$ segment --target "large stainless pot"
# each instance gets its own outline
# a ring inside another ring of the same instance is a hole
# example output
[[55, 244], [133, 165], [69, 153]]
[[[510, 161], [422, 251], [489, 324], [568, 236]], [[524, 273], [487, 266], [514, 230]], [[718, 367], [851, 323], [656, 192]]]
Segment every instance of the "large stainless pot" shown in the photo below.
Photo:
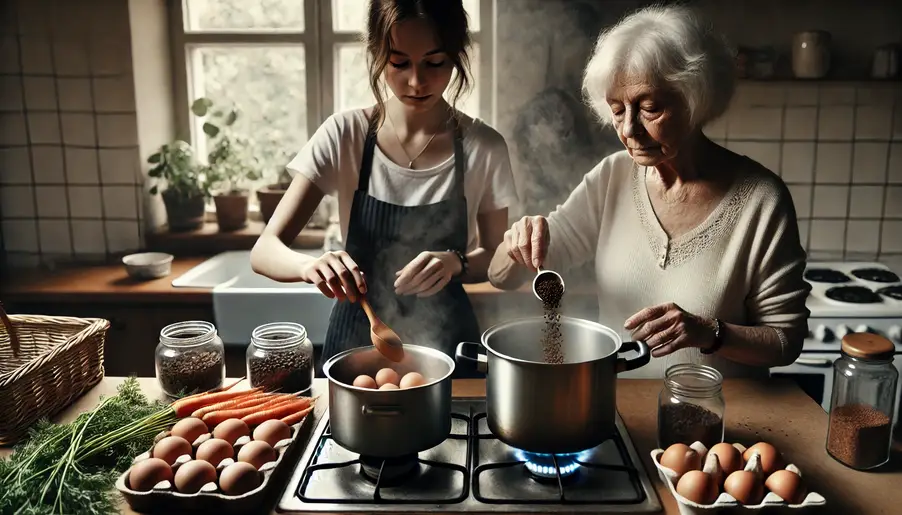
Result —
[[[598, 445], [615, 433], [616, 379], [619, 372], [639, 368], [650, 361], [649, 349], [644, 342], [623, 342], [616, 332], [600, 324], [585, 320], [561, 317], [563, 364], [549, 364], [544, 362], [541, 337], [545, 322], [543, 317], [510, 320], [484, 331], [481, 344], [488, 352], [475, 358], [469, 356], [468, 348], [477, 347], [478, 343], [462, 342], [457, 346], [456, 359], [460, 363], [468, 362], [487, 374], [486, 393], [488, 428], [501, 440], [511, 446], [529, 452], [558, 454], [583, 451]], [[631, 351], [638, 351], [638, 356], [628, 360], [617, 355]]]
[[[323, 371], [329, 381], [329, 412], [332, 438], [343, 447], [365, 456], [388, 458], [412, 454], [434, 447], [446, 439], [451, 429], [451, 377], [455, 367], [455, 361], [441, 351], [421, 346], [404, 345], [404, 359], [399, 363], [390, 362], [372, 346], [350, 349], [334, 356], [324, 364]], [[394, 369], [401, 376], [412, 371], [421, 373], [429, 382], [423, 386], [400, 390], [376, 390], [352, 386], [354, 379], [361, 374], [374, 376], [378, 370], [386, 367]]]

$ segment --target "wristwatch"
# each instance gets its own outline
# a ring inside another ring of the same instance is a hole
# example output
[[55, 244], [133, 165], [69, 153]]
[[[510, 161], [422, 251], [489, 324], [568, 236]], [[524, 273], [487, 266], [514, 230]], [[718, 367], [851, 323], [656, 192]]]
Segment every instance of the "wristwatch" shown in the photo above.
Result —
[[711, 347], [707, 349], [701, 349], [701, 354], [712, 354], [716, 352], [722, 345], [722, 322], [716, 318], [713, 320], [714, 324], [714, 341]]
[[462, 276], [466, 274], [468, 270], [468, 260], [467, 256], [463, 253], [457, 250], [453, 249], [448, 249], [447, 252], [453, 253], [457, 256], [461, 263], [461, 271], [456, 277]]

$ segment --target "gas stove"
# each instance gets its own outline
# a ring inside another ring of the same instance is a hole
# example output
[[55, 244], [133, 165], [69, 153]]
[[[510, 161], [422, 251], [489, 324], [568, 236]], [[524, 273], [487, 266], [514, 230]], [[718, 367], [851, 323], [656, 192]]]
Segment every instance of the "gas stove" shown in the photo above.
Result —
[[619, 415], [616, 419], [617, 433], [597, 447], [579, 453], [563, 455], [537, 455], [514, 449], [497, 439], [487, 428], [484, 399], [454, 399], [452, 403], [452, 430], [444, 442], [417, 455], [388, 459], [363, 457], [342, 447], [332, 439], [328, 414], [320, 420], [278, 505], [279, 512], [351, 512], [374, 511], [401, 512], [526, 512], [535, 513], [580, 512], [655, 513], [661, 510], [660, 502]]

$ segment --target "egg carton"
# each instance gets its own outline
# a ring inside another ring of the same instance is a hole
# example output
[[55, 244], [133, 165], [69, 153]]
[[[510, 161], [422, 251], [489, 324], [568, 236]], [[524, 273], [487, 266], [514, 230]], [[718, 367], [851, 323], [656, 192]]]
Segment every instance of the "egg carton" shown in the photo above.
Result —
[[[270, 488], [273, 483], [284, 481], [293, 464], [293, 460], [285, 456], [293, 456], [298, 446], [299, 435], [313, 417], [314, 411], [309, 414], [301, 421], [291, 426], [291, 437], [278, 441], [274, 447], [277, 454], [277, 459], [261, 466], [259, 472], [263, 477], [260, 485], [255, 489], [240, 495], [228, 495], [222, 492], [217, 483], [211, 482], [203, 486], [199, 492], [191, 494], [176, 491], [173, 483], [167, 480], [159, 482], [149, 492], [131, 490], [128, 479], [131, 468], [120, 475], [114, 485], [134, 511], [141, 513], [176, 512], [197, 511], [206, 513], [231, 514], [251, 513], [257, 510], [271, 498]], [[174, 474], [184, 463], [191, 461], [191, 456], [186, 454], [176, 459], [172, 466]], [[236, 457], [241, 447], [251, 441], [250, 436], [241, 436], [233, 445]], [[213, 437], [210, 432], [198, 437], [192, 444], [192, 452], [196, 452], [198, 445]], [[218, 481], [220, 472], [235, 461], [231, 458], [227, 458], [215, 467]], [[134, 458], [131, 465], [151, 457], [152, 448]], [[168, 435], [169, 431], [159, 434], [155, 442]]]
[[[678, 493], [676, 487], [680, 474], [669, 468], [661, 465], [660, 458], [666, 449], [654, 449], [650, 453], [661, 479], [668, 487], [671, 493], [677, 501], [681, 515], [697, 515], [713, 513], [727, 509], [743, 509], [753, 511], [757, 511], [767, 508], [786, 508], [795, 509], [826, 505], [826, 499], [821, 495], [810, 490], [800, 504], [790, 504], [773, 492], [767, 491], [761, 502], [754, 505], [743, 505], [732, 496], [722, 491], [713, 504], [705, 505], [696, 503], [687, 499]], [[704, 455], [708, 450], [701, 442], [695, 442], [690, 447], [697, 450], [704, 449]], [[741, 444], [735, 443], [733, 445], [743, 454], [747, 448]], [[795, 467], [794, 465], [788, 465], [784, 468]], [[748, 463], [745, 468], [749, 469]]]

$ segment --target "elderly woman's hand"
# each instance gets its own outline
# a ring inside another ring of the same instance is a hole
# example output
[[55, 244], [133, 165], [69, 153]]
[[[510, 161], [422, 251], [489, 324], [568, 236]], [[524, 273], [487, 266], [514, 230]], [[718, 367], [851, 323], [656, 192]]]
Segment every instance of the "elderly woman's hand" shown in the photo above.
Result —
[[667, 303], [643, 309], [628, 319], [623, 326], [630, 331], [634, 340], [644, 341], [652, 351], [652, 357], [661, 357], [672, 353], [682, 348], [691, 347], [709, 348], [714, 344], [715, 332], [712, 324], [702, 318], [687, 312], [674, 303]]
[[547, 220], [541, 216], [525, 216], [515, 223], [504, 235], [504, 241], [507, 247], [508, 256], [516, 262], [522, 264], [532, 271], [536, 271], [544, 263], [549, 242], [549, 234]]

